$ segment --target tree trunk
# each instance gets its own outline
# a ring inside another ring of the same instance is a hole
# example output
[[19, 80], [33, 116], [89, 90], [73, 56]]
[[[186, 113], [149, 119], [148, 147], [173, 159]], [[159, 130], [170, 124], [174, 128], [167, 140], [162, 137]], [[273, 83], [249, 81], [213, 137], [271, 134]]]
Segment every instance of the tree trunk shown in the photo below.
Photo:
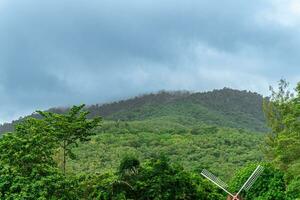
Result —
[[66, 141], [64, 141], [63, 148], [63, 173], [65, 176], [66, 172]]

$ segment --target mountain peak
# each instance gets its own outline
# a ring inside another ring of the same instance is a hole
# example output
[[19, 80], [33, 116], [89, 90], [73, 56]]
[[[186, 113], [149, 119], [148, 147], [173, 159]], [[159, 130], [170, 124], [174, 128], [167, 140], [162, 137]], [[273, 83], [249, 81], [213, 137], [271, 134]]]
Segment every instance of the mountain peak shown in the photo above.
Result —
[[[102, 104], [98, 104], [87, 106], [87, 108], [90, 112], [90, 117], [101, 116], [107, 120], [139, 121], [144, 120], [158, 120], [164, 118], [168, 118], [168, 120], [179, 122], [183, 124], [188, 123], [203, 123], [212, 125], [246, 129], [254, 131], [266, 131], [264, 116], [262, 110], [263, 96], [253, 92], [244, 90], [242, 91], [225, 87], [222, 89], [216, 89], [212, 91], [202, 92], [176, 91], [167, 91], [163, 90], [156, 93], [151, 93], [138, 96], [125, 100]], [[0, 128], [0, 132], [3, 132], [12, 130], [12, 125], [19, 122], [19, 119], [11, 123], [3, 124]], [[59, 113], [65, 112], [68, 108], [52, 108], [48, 111]]]

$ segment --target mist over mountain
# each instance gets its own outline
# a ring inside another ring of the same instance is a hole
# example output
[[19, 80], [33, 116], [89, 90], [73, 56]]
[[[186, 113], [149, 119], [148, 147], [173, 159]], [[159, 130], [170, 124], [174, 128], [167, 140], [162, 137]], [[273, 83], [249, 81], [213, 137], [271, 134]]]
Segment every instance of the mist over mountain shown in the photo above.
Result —
[[[90, 113], [89, 117], [102, 116], [105, 120], [114, 121], [128, 121], [161, 120], [163, 119], [169, 122], [175, 122], [182, 125], [190, 125], [205, 124], [250, 130], [250, 131], [265, 132], [267, 129], [265, 123], [264, 115], [262, 109], [263, 96], [255, 92], [235, 90], [228, 88], [206, 92], [172, 91], [162, 91], [138, 96], [128, 99], [104, 104], [88, 105], [86, 108]], [[16, 120], [11, 123], [6, 123], [0, 126], [1, 133], [13, 130], [13, 125], [25, 118], [23, 117], [18, 120]], [[69, 108], [50, 108], [49, 111], [59, 113], [63, 113]], [[25, 117], [38, 117], [35, 113]]]

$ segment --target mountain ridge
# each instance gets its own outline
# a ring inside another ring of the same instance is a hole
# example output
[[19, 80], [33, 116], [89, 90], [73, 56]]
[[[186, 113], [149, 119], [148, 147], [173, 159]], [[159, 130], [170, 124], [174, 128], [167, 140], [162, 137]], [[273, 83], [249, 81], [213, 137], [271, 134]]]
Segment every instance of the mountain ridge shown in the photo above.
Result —
[[[253, 131], [264, 132], [267, 130], [262, 109], [263, 96], [257, 93], [244, 90], [238, 90], [226, 88], [203, 92], [175, 91], [160, 91], [156, 93], [151, 93], [138, 96], [124, 100], [117, 101], [109, 103], [89, 105], [86, 108], [90, 113], [89, 117], [101, 116], [106, 120], [119, 121], [139, 121], [143, 120], [164, 118], [168, 117], [171, 121], [174, 120], [179, 123], [203, 123], [212, 125], [229, 127], [234, 128], [247, 129]], [[13, 126], [27, 117], [38, 117], [35, 113], [9, 123], [5, 123], [0, 126], [0, 133], [11, 131], [13, 130]], [[63, 113], [69, 108], [50, 108], [48, 111], [59, 113]]]

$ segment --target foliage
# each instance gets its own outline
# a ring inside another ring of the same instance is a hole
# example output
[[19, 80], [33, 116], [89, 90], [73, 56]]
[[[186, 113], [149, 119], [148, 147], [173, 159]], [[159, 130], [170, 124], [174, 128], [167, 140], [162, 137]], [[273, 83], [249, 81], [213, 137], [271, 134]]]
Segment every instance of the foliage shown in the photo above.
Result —
[[[122, 120], [126, 121], [145, 120], [167, 117], [172, 118], [176, 123], [185, 124], [205, 123], [211, 125], [224, 126], [228, 127], [248, 129], [254, 131], [266, 131], [266, 128], [261, 107], [263, 98], [259, 94], [243, 91], [239, 91], [225, 88], [221, 90], [215, 90], [211, 92], [187, 94], [183, 95], [164, 92], [156, 94], [146, 95], [136, 98], [112, 104], [108, 104], [98, 107], [93, 107], [94, 109], [98, 109], [98, 114], [103, 115], [106, 119], [113, 120]], [[101, 112], [104, 108], [107, 112]]]
[[[114, 184], [115, 195], [123, 194], [128, 199], [134, 199], [138, 200], [149, 199], [180, 200], [197, 199], [201, 200], [202, 199], [222, 199], [221, 195], [217, 194], [215, 189], [211, 188], [207, 182], [195, 175], [184, 171], [183, 168], [178, 165], [170, 165], [168, 159], [165, 157], [149, 160], [141, 166], [136, 166], [137, 160], [127, 157], [121, 164], [121, 166], [127, 166], [127, 170], [119, 172], [119, 181]], [[126, 165], [129, 163], [133, 164], [132, 166]]]
[[[262, 147], [267, 158], [273, 164], [264, 164], [266, 170], [249, 191], [241, 194], [248, 199], [258, 200], [295, 199], [299, 198], [300, 175], [299, 142], [300, 85], [296, 88], [297, 95], [293, 96], [287, 89], [287, 82], [281, 81], [278, 93], [274, 91], [272, 97], [264, 101], [264, 109], [271, 132], [263, 142], [265, 135], [260, 132], [266, 130], [261, 110], [262, 97], [254, 93], [226, 89], [203, 93], [181, 93], [163, 92], [141, 96], [128, 100], [100, 106], [92, 106], [85, 109], [83, 105], [65, 109], [53, 109], [47, 112], [40, 111], [32, 118], [27, 117], [20, 120], [14, 131], [0, 138], [0, 199], [82, 199], [123, 200], [128, 199], [141, 200], [145, 199], [152, 200], [225, 199], [224, 193], [210, 182], [199, 175], [202, 169], [206, 168], [227, 182], [237, 170], [238, 172], [231, 180], [230, 188], [234, 191], [238, 190], [257, 165], [252, 163], [263, 162], [263, 153], [258, 147]], [[92, 117], [103, 115], [106, 120], [99, 126], [101, 119]], [[62, 172], [56, 159], [58, 156], [62, 162]]]
[[300, 178], [298, 177], [299, 178], [294, 178], [289, 184], [287, 188], [287, 197], [292, 200], [299, 200], [300, 198]]
[[170, 200], [177, 200], [181, 199], [186, 200], [191, 199], [208, 200], [212, 199], [216, 200], [224, 198], [214, 186], [206, 180], [193, 173], [187, 172], [179, 165], [171, 165], [166, 157], [160, 157], [155, 159], [151, 159], [137, 165], [137, 163], [141, 163], [135, 157], [126, 156], [122, 161], [119, 167], [120, 170], [113, 173], [111, 172], [103, 174], [81, 175], [78, 179], [79, 184], [77, 189], [79, 198], [82, 199], [119, 200], [131, 199], [140, 200], [146, 199], [151, 200], [157, 199]]
[[285, 171], [285, 178], [287, 186], [287, 192], [288, 196], [292, 199], [299, 198], [299, 190], [296, 188], [299, 188], [300, 167], [300, 123], [299, 119], [300, 115], [300, 82], [297, 86], [294, 94], [288, 90], [289, 86], [287, 82], [282, 79], [279, 83], [279, 87], [277, 91], [272, 88], [272, 95], [270, 101], [264, 104], [264, 108], [271, 131], [268, 136], [266, 140], [265, 150], [267, 158], [271, 160], [276, 166]]
[[71, 176], [67, 177], [59, 171], [57, 164], [53, 158], [57, 149], [63, 142], [66, 148], [67, 155], [71, 155], [71, 147], [78, 144], [79, 142], [88, 141], [87, 137], [91, 135], [91, 130], [99, 124], [100, 119], [86, 120], [87, 112], [81, 112], [82, 106], [75, 106], [66, 114], [58, 114], [39, 112], [45, 119], [39, 119], [29, 118], [24, 120], [18, 125], [13, 133], [9, 133], [3, 136], [0, 141], [0, 197], [3, 199], [76, 199], [79, 193], [75, 189], [79, 183], [78, 180]]
[[[63, 175], [54, 160], [54, 155], [58, 146], [57, 139], [58, 129], [44, 119], [28, 119], [19, 124], [15, 132], [5, 135], [0, 141], [0, 160], [1, 164], [0, 177], [0, 191], [3, 199], [100, 199], [104, 200], [119, 199], [220, 199], [224, 198], [215, 187], [195, 173], [186, 170], [178, 164], [171, 164], [171, 162], [176, 163], [176, 160], [183, 159], [182, 152], [177, 152], [178, 158], [170, 160], [176, 149], [181, 150], [189, 149], [194, 141], [194, 147], [187, 154], [194, 152], [195, 156], [200, 152], [195, 151], [198, 146], [209, 145], [204, 148], [215, 148], [212, 143], [216, 137], [220, 137], [220, 141], [215, 145], [221, 149], [238, 141], [243, 137], [252, 137], [248, 133], [231, 129], [216, 128], [205, 125], [192, 129], [197, 131], [192, 134], [187, 133], [175, 134], [155, 134], [147, 133], [121, 134], [122, 127], [127, 127], [129, 132], [134, 130], [138, 131], [144, 126], [139, 124], [133, 128], [130, 123], [126, 124], [118, 124], [119, 131], [113, 134], [115, 123], [108, 125], [114, 127], [103, 127], [112, 133], [103, 133], [103, 128], [97, 129], [102, 133], [92, 137], [89, 143], [77, 143], [80, 145], [74, 149], [80, 160], [74, 160], [72, 164], [78, 163], [84, 168], [78, 169], [73, 173], [84, 172], [76, 178], [70, 175]], [[106, 148], [104, 153], [99, 152], [99, 148], [93, 145], [100, 145], [99, 141], [105, 144], [111, 144], [113, 149], [120, 145], [131, 145], [135, 148], [145, 145], [150, 147], [143, 150], [145, 154], [143, 162], [131, 156], [128, 148], [119, 151], [126, 153], [120, 156], [121, 164], [115, 168], [111, 167], [90, 173], [83, 167], [93, 165], [94, 160], [84, 160], [81, 155], [89, 159], [88, 152], [96, 162], [100, 160], [97, 155], [83, 149], [88, 147], [97, 151], [102, 155], [111, 156], [110, 160], [114, 159], [114, 155]], [[157, 156], [161, 152], [167, 153], [167, 157]], [[247, 148], [252, 145], [248, 142], [243, 144]], [[200, 158], [210, 151], [206, 151], [199, 155]], [[170, 147], [170, 152], [162, 147]], [[151, 148], [153, 153], [146, 154]], [[155, 146], [163, 149], [158, 151]], [[225, 133], [231, 131], [230, 136]], [[153, 157], [149, 161], [146, 157]], [[211, 163], [216, 162], [212, 158]], [[198, 166], [199, 171], [203, 167]], [[189, 131], [191, 129], [182, 129]]]
[[[276, 168], [269, 164], [263, 164], [264, 170], [261, 175], [253, 185], [251, 189], [247, 192], [243, 191], [241, 194], [242, 197], [246, 199], [257, 200], [279, 200], [286, 199], [285, 190], [287, 189], [285, 188], [284, 173]], [[252, 164], [242, 169], [235, 175], [231, 181], [231, 191], [238, 191], [250, 176], [257, 166], [257, 164]]]
[[85, 174], [85, 173], [78, 176], [77, 179], [78, 184], [76, 190], [78, 199], [83, 199], [85, 200], [90, 199], [109, 200], [113, 199], [112, 195], [114, 194], [113, 189], [113, 184], [118, 181], [118, 177], [115, 173], [111, 172], [106, 172], [108, 173], [98, 174], [99, 173], [91, 174]]
[[53, 129], [54, 137], [56, 140], [56, 142], [62, 150], [62, 158], [63, 162], [62, 163], [63, 172], [65, 175], [66, 169], [66, 158], [68, 155], [71, 159], [75, 159], [76, 157], [72, 150], [73, 146], [78, 146], [78, 143], [88, 141], [90, 136], [94, 134], [92, 130], [99, 125], [101, 118], [98, 117], [91, 120], [86, 119], [89, 112], [81, 110], [86, 106], [84, 104], [79, 106], [74, 106], [65, 114], [58, 114], [50, 112], [46, 112], [38, 111], [39, 114], [43, 117], [42, 121], [44, 121], [47, 125]]
[[280, 80], [277, 92], [271, 87], [272, 95], [269, 102], [264, 102], [264, 110], [268, 124], [271, 129], [271, 131], [266, 139], [266, 143], [264, 151], [268, 159], [272, 161], [278, 167], [285, 171], [285, 178], [287, 186], [287, 198], [294, 199], [299, 199], [300, 190], [299, 192], [300, 184], [299, 180], [300, 174], [300, 156], [299, 158], [300, 150], [300, 125], [299, 121], [300, 113], [300, 82], [297, 86], [294, 93], [289, 91], [289, 84], [284, 80]]
[[172, 130], [173, 124], [169, 126], [166, 121], [166, 124], [147, 121], [145, 122], [121, 122], [117, 125], [114, 123], [104, 123], [102, 128], [98, 130], [98, 134], [92, 137], [90, 142], [81, 144], [74, 150], [78, 158], [77, 160], [70, 160], [69, 163], [68, 171], [75, 173], [83, 171], [92, 174], [98, 172], [98, 173], [113, 169], [117, 169], [120, 160], [128, 155], [133, 155], [143, 161], [149, 158], [162, 154], [166, 155], [172, 162], [179, 162], [183, 165], [185, 169], [199, 173], [204, 168], [210, 169], [216, 174], [227, 181], [235, 171], [248, 163], [252, 162], [261, 161], [263, 157], [259, 147], [264, 136], [258, 133], [252, 133], [245, 131], [205, 125], [199, 125], [193, 128], [178, 126], [182, 128], [176, 130]]
[[16, 131], [3, 136], [0, 141], [0, 199], [47, 199], [56, 198], [63, 199], [66, 197], [72, 197], [71, 183], [63, 178], [62, 174], [57, 171], [55, 164], [51, 156], [53, 154], [55, 145], [54, 140], [52, 136], [53, 130], [42, 121], [34, 119], [29, 119], [17, 126]]
[[[158, 93], [148, 94], [126, 100], [100, 105], [92, 105], [86, 108], [90, 113], [87, 117], [92, 118], [102, 116], [105, 120], [122, 121], [131, 121], [158, 120], [167, 118], [166, 122], [174, 122], [181, 125], [192, 125], [202, 123], [210, 125], [223, 126], [228, 127], [245, 129], [257, 132], [265, 132], [267, 131], [264, 117], [261, 106], [262, 105], [263, 97], [259, 94], [246, 91], [240, 91], [227, 88], [216, 90], [210, 92], [196, 93], [184, 92], [186, 91], [169, 92], [163, 91]], [[20, 122], [25, 119], [22, 118], [11, 123], [7, 123], [0, 126], [0, 133], [13, 130], [13, 125]], [[53, 108], [48, 111], [60, 114], [68, 112], [69, 108]], [[32, 117], [41, 117], [38, 115], [33, 113]]]

